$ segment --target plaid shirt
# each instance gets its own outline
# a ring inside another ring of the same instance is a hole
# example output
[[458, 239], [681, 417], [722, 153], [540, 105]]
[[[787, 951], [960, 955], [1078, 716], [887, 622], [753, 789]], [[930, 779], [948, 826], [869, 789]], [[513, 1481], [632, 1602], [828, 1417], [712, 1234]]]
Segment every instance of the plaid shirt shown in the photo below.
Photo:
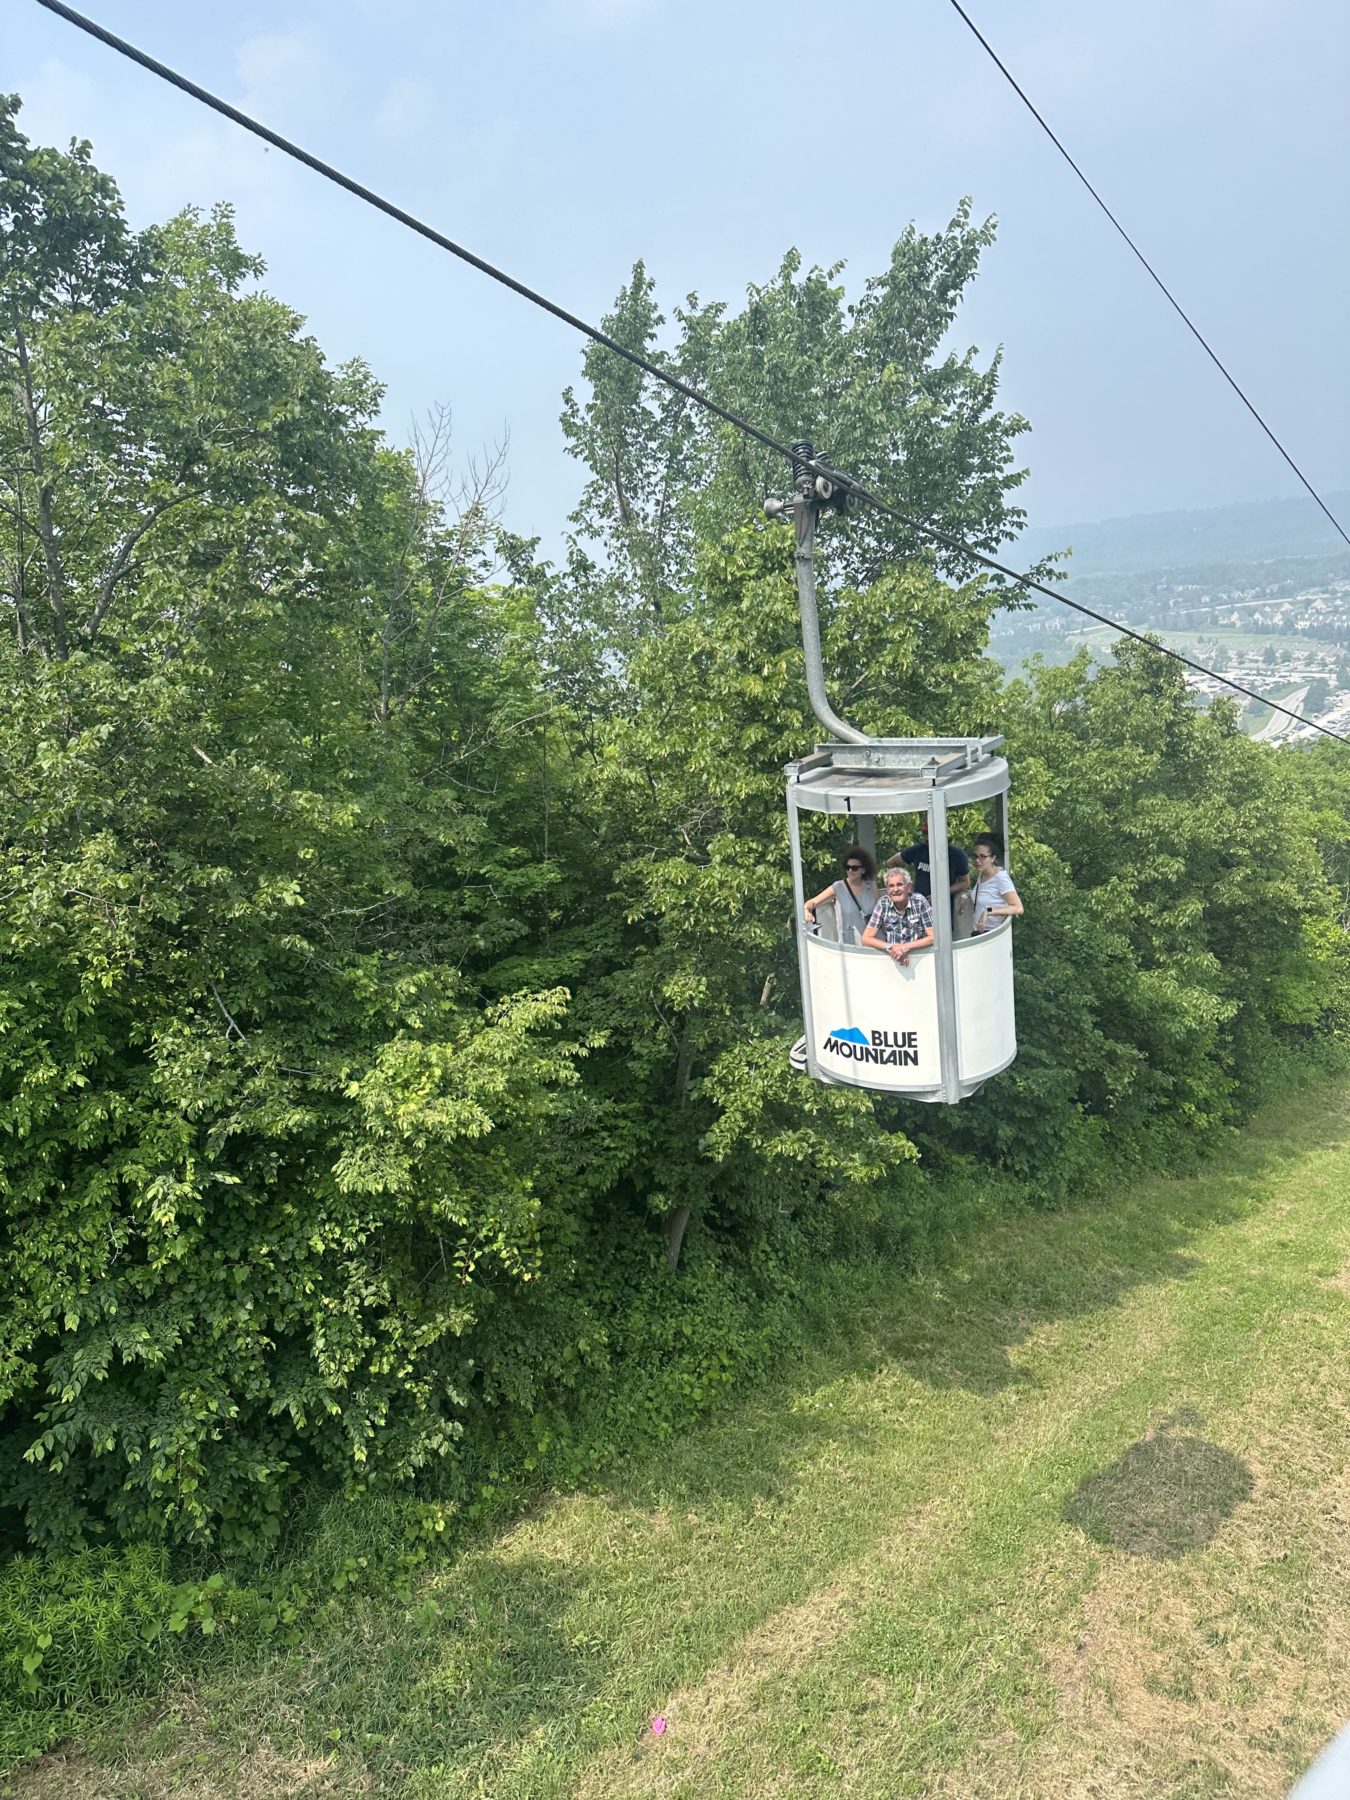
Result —
[[903, 911], [897, 908], [888, 896], [882, 896], [872, 914], [869, 923], [870, 927], [888, 943], [912, 943], [927, 933], [934, 921], [930, 900], [912, 890]]

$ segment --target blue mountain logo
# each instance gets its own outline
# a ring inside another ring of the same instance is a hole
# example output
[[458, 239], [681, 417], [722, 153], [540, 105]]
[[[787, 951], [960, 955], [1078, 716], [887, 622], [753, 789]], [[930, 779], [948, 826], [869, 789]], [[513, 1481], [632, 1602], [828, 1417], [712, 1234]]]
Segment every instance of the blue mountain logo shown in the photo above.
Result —
[[877, 1029], [868, 1034], [855, 1026], [832, 1030], [822, 1043], [821, 1052], [845, 1061], [901, 1067], [919, 1067], [918, 1032], [893, 1029]]

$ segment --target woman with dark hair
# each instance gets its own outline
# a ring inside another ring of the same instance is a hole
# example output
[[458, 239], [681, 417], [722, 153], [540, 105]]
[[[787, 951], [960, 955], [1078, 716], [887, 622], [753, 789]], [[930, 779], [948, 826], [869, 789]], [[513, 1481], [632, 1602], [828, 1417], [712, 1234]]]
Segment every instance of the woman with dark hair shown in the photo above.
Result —
[[1003, 842], [995, 833], [981, 833], [974, 838], [973, 851], [976, 874], [974, 932], [979, 934], [992, 929], [1005, 918], [1022, 916], [1024, 908], [1011, 879], [1003, 865]]
[[830, 901], [835, 905], [839, 942], [858, 943], [878, 901], [875, 858], [859, 845], [848, 845], [842, 856], [844, 879], [837, 880], [805, 903], [804, 914], [809, 924], [816, 924], [816, 909]]

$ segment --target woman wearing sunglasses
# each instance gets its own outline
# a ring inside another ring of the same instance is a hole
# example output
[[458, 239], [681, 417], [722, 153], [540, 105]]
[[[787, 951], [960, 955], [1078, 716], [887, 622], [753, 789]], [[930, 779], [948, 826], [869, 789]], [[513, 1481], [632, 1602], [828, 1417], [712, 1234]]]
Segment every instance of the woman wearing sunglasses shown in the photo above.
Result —
[[830, 901], [835, 904], [839, 942], [858, 943], [878, 901], [875, 860], [867, 850], [857, 845], [849, 845], [842, 856], [844, 879], [836, 880], [804, 905], [804, 915], [809, 924], [816, 925], [816, 909]]

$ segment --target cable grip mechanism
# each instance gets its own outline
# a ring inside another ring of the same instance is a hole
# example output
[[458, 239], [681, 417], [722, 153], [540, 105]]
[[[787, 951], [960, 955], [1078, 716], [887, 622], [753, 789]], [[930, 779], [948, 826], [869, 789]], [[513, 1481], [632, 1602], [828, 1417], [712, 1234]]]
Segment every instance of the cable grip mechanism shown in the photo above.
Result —
[[765, 516], [773, 520], [791, 512], [795, 526], [797, 583], [808, 695], [815, 717], [839, 742], [866, 745], [874, 741], [838, 716], [830, 704], [825, 685], [816, 592], [814, 561], [816, 524], [822, 510], [847, 511], [852, 490], [846, 478], [818, 462], [809, 441], [798, 441], [791, 446], [794, 493], [792, 501], [770, 498], [764, 501]]

